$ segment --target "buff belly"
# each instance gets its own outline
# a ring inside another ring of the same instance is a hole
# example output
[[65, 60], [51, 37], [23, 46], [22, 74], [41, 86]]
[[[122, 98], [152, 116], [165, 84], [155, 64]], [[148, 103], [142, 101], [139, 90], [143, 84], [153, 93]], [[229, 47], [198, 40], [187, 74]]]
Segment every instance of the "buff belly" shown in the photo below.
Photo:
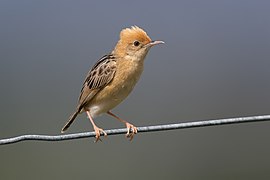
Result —
[[139, 79], [143, 69], [141, 68], [137, 69], [137, 71], [131, 72], [133, 71], [128, 68], [119, 72], [123, 72], [120, 74], [116, 73], [116, 74], [113, 80], [96, 95], [87, 106], [85, 109], [89, 110], [91, 115], [93, 118], [98, 116], [109, 111], [121, 103], [131, 92]]

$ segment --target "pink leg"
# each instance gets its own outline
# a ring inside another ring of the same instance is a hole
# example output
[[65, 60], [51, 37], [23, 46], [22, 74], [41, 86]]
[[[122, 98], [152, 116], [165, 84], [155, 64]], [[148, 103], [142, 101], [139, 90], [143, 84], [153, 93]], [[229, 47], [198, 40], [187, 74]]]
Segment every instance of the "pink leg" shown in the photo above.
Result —
[[95, 138], [96, 138], [95, 142], [98, 142], [100, 140], [101, 142], [100, 136], [101, 131], [104, 135], [105, 136], [107, 136], [107, 133], [102, 129], [96, 126], [94, 122], [92, 117], [91, 116], [90, 112], [88, 111], [86, 111], [87, 114], [91, 123], [92, 123], [94, 130], [96, 134]]
[[[106, 113], [112, 116], [121, 122], [125, 123], [125, 124], [127, 128], [127, 132], [126, 137], [129, 138], [130, 141], [133, 139], [134, 135], [138, 132], [137, 127], [136, 127], [133, 125], [124, 120], [112, 113], [112, 112], [109, 111]], [[130, 130], [131, 128], [131, 132], [130, 134]]]

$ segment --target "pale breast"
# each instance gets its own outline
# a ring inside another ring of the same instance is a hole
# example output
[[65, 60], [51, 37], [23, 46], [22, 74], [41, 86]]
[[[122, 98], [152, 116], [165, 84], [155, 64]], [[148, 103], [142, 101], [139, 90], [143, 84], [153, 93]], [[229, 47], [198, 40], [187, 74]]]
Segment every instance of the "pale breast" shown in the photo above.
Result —
[[143, 64], [139, 64], [135, 62], [130, 62], [126, 60], [124, 61], [126, 62], [121, 62], [121, 66], [118, 66], [113, 80], [97, 94], [89, 104], [87, 108], [88, 109], [90, 110], [92, 116], [94, 117], [106, 112], [112, 109], [122, 102], [131, 92], [138, 81], [142, 73], [143, 69]]

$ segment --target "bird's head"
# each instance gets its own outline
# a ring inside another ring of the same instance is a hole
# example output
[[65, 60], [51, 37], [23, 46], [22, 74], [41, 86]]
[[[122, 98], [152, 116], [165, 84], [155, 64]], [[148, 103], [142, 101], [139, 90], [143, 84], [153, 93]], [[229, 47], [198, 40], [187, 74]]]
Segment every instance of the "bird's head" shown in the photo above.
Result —
[[131, 28], [127, 28], [123, 29], [120, 33], [120, 38], [113, 52], [117, 55], [121, 57], [129, 56], [127, 57], [133, 59], [143, 60], [150, 48], [155, 45], [165, 43], [162, 41], [152, 41], [145, 31], [142, 29], [136, 26], [132, 26]]

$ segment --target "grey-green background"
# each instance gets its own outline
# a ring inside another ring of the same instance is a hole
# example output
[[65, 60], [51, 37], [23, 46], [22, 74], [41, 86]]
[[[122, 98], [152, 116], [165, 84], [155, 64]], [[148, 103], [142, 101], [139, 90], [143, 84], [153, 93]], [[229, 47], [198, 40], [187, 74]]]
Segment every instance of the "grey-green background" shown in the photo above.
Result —
[[[220, 118], [267, 114], [270, 114], [270, 70], [270, 0], [207, 0], [155, 1], [82, 1], [0, 0], [0, 112], [1, 116], [0, 127], [0, 139], [23, 134], [59, 134], [60, 130], [75, 107], [82, 83], [89, 68], [103, 55], [111, 51], [117, 41], [121, 29], [133, 25], [137, 25], [145, 29], [152, 39], [164, 40], [167, 44], [154, 47], [149, 53], [145, 63], [145, 70], [142, 78], [129, 98], [113, 111], [122, 117], [138, 126], [162, 124]], [[233, 125], [139, 134], [130, 142], [122, 135], [108, 137], [96, 145], [93, 138], [61, 142], [24, 142], [0, 147], [0, 180], [15, 179], [41, 180], [56, 179], [174, 179], [239, 179], [270, 179], [270, 122]], [[68, 132], [92, 131], [92, 127], [84, 114], [78, 117]], [[110, 117], [105, 115], [96, 119], [96, 123], [104, 129], [121, 128], [125, 126]]]

